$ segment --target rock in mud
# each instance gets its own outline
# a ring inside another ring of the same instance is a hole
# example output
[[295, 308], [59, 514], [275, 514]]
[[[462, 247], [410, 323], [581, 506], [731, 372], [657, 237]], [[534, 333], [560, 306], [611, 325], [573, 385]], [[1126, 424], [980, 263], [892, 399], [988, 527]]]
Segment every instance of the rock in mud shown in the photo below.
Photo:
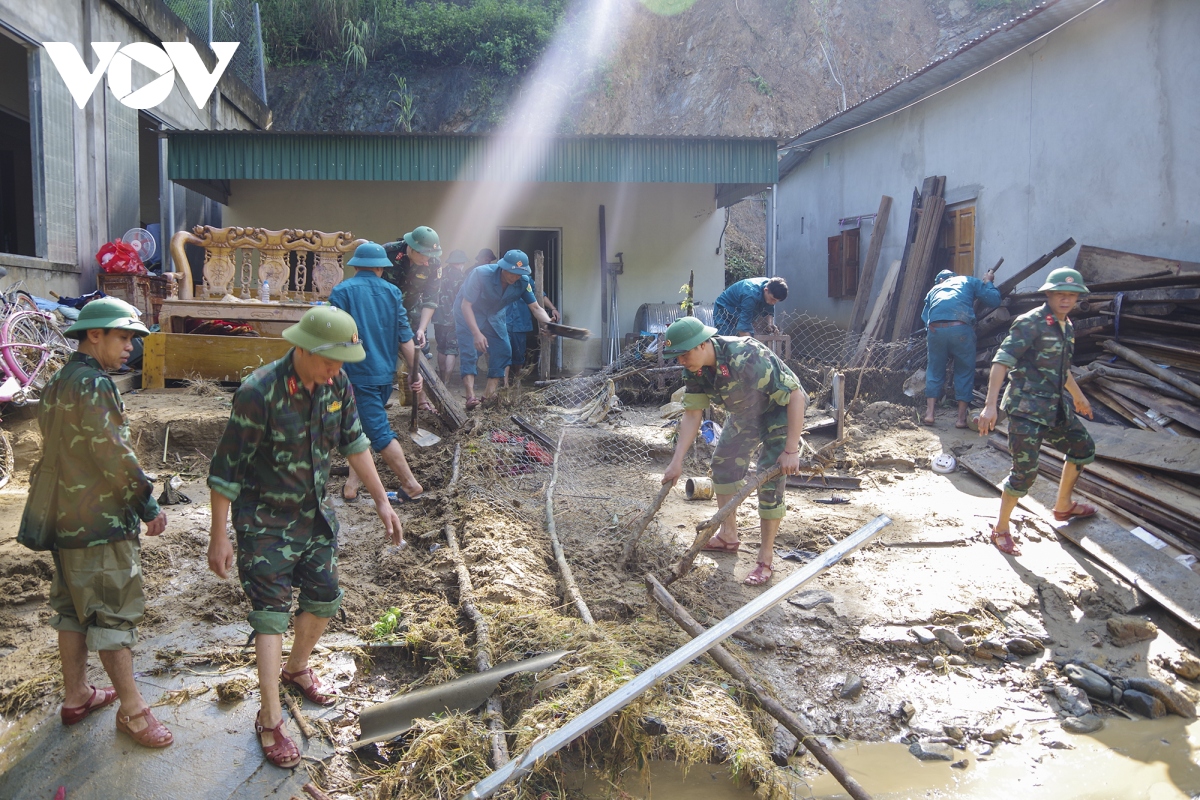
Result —
[[789, 598], [788, 602], [793, 605], [805, 610], [810, 610], [822, 604], [832, 604], [835, 599], [832, 594], [827, 591], [818, 589], [814, 589], [801, 592]]
[[1077, 687], [1068, 685], [1055, 685], [1054, 693], [1063, 710], [1067, 713], [1077, 717], [1092, 713], [1092, 707], [1085, 692]]
[[1156, 719], [1166, 715], [1167, 709], [1163, 702], [1156, 697], [1133, 689], [1126, 689], [1123, 694], [1122, 705], [1131, 711], [1150, 719]]
[[952, 761], [954, 757], [952, 748], [948, 745], [944, 744], [924, 744], [918, 741], [912, 743], [909, 747], [909, 752], [921, 761]]
[[651, 736], [660, 736], [669, 733], [669, 728], [661, 719], [652, 716], [648, 716], [642, 719], [642, 727], [645, 732]]
[[994, 747], [990, 744], [987, 744], [980, 746], [976, 752], [976, 755], [980, 757], [986, 757], [991, 755], [994, 751]]
[[1108, 681], [1090, 670], [1081, 667], [1075, 664], [1067, 664], [1064, 668], [1064, 673], [1070, 682], [1085, 691], [1091, 697], [1106, 701], [1112, 701], [1112, 686]]
[[1126, 679], [1126, 694], [1131, 690], [1150, 695], [1161, 701], [1169, 712], [1188, 719], [1195, 719], [1196, 715], [1195, 704], [1178, 691], [1164, 682], [1156, 679], [1148, 678], [1133, 677]]
[[1158, 630], [1156, 625], [1152, 622], [1135, 617], [1119, 615], [1108, 618], [1106, 623], [1108, 632], [1112, 643], [1119, 647], [1129, 646], [1138, 642], [1152, 640], [1157, 636]]
[[929, 628], [925, 627], [914, 627], [908, 632], [915, 637], [920, 645], [925, 646], [937, 641], [937, 639]]
[[995, 659], [1004, 660], [1008, 654], [1008, 650], [1004, 644], [994, 639], [987, 639], [975, 647], [972, 654], [977, 658], [986, 659]]
[[966, 769], [969, 764], [968, 760], [963, 759], [958, 761], [951, 763], [951, 768], [958, 769]]
[[961, 656], [957, 655], [952, 655], [947, 658], [947, 663], [952, 666], [963, 666], [967, 664], [966, 659]]
[[948, 725], [944, 725], [943, 728], [944, 733], [950, 738], [960, 743], [965, 737], [965, 733], [960, 727]]
[[786, 728], [781, 725], [777, 725], [774, 732], [771, 758], [778, 767], [786, 767], [789, 759], [796, 751], [800, 741]]
[[933, 635], [947, 647], [952, 653], [960, 653], [965, 651], [966, 647], [960, 636], [955, 632], [943, 627], [932, 628]]
[[1006, 641], [1005, 645], [1008, 651], [1016, 656], [1021, 657], [1039, 655], [1045, 650], [1041, 644], [1024, 637], [1013, 637]]
[[854, 673], [847, 673], [843, 682], [839, 695], [843, 699], [856, 700], [863, 690], [864, 686], [862, 677]]
[[986, 730], [981, 734], [981, 738], [986, 741], [994, 744], [1008, 739], [1011, 733], [1011, 726], [1002, 726]]
[[1094, 714], [1088, 714], [1078, 717], [1068, 717], [1060, 721], [1061, 728], [1067, 732], [1075, 734], [1088, 734], [1099, 730], [1104, 726], [1104, 722], [1102, 718]]
[[1200, 660], [1189, 651], [1184, 650], [1173, 658], [1163, 657], [1160, 661], [1164, 667], [1168, 669], [1178, 676], [1187, 680], [1197, 680], [1200, 676]]
[[947, 660], [941, 655], [933, 657], [931, 664], [932, 668], [940, 671], [945, 669], [947, 665]]
[[895, 715], [905, 723], [907, 724], [916, 714], [916, 708], [910, 701], [903, 701], [898, 708]]

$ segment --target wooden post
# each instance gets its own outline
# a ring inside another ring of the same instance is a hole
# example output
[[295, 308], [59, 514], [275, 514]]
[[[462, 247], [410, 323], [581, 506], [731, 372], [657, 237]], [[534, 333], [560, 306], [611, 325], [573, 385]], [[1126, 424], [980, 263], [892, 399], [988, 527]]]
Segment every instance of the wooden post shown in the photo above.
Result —
[[625, 543], [619, 561], [619, 567], [624, 569], [638, 541], [648, 525], [656, 515], [665, 499], [673, 487], [673, 484], [663, 484], [651, 505], [638, 520]]
[[886, 232], [891, 206], [893, 201], [891, 197], [883, 195], [875, 219], [868, 249], [863, 262], [851, 318], [851, 332], [857, 334], [863, 332], [866, 320], [868, 303], [872, 294], [876, 271], [884, 236]]
[[546, 490], [546, 527], [554, 555], [564, 582], [565, 592], [577, 608], [583, 621], [589, 625], [595, 624], [594, 619], [574, 580], [572, 571], [565, 557], [565, 553], [557, 536], [554, 517], [553, 495], [557, 480], [559, 459], [562, 452], [562, 444], [566, 429], [565, 425], [561, 430], [554, 456], [551, 477]]
[[840, 371], [835, 373], [833, 377], [832, 388], [833, 400], [835, 408], [836, 430], [836, 439], [840, 440], [844, 438], [845, 414], [845, 375]]
[[1074, 247], [1076, 243], [1073, 238], [1069, 238], [1050, 252], [1043, 255], [995, 287], [1005, 296], [1014, 289], [1026, 278], [1043, 268], [1054, 258], [1062, 255]]
[[[537, 368], [539, 379], [544, 380], [549, 377], [551, 361], [550, 347], [553, 338], [543, 333], [543, 327], [539, 324], [536, 328], [538, 339], [538, 348], [539, 356]], [[533, 261], [535, 285], [535, 292], [541, 305], [541, 295], [545, 293], [545, 284], [544, 253], [539, 250], [534, 252], [532, 257]]]

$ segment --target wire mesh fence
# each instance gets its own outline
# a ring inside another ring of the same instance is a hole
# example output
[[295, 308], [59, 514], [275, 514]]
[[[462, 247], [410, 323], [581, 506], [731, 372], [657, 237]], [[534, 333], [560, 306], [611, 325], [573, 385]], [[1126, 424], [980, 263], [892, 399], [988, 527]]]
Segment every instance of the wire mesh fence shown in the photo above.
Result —
[[165, 0], [166, 4], [186, 25], [199, 40], [205, 42], [240, 42], [227, 70], [244, 84], [263, 102], [267, 102], [265, 82], [265, 60], [257, 3], [246, 0]]

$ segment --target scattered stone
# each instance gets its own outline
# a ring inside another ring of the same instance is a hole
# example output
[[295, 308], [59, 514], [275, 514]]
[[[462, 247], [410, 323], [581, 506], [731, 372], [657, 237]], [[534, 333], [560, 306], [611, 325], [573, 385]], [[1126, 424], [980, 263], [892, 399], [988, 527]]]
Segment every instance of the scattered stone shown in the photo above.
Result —
[[1135, 617], [1120, 615], [1114, 615], [1107, 620], [1106, 625], [1112, 643], [1119, 647], [1129, 646], [1138, 642], [1152, 640], [1157, 636], [1158, 630], [1156, 625], [1152, 622]]
[[788, 760], [796, 751], [799, 745], [799, 741], [791, 732], [781, 725], [777, 725], [774, 732], [771, 758], [778, 767], [788, 767]]
[[915, 627], [910, 629], [909, 633], [915, 637], [920, 645], [928, 645], [938, 640], [929, 628], [925, 627]]
[[787, 599], [789, 603], [805, 610], [810, 610], [822, 604], [832, 604], [835, 599], [832, 594], [827, 591], [819, 589], [814, 589], [801, 592]]
[[643, 718], [642, 723], [643, 730], [650, 736], [660, 736], [665, 735], [671, 731], [666, 723], [657, 717], [648, 716]]
[[1175, 658], [1163, 657], [1160, 661], [1164, 667], [1168, 669], [1178, 676], [1186, 680], [1195, 680], [1200, 679], [1200, 660], [1189, 651], [1183, 650]]
[[976, 755], [980, 757], [986, 757], [991, 755], [994, 751], [994, 747], [990, 744], [985, 744], [978, 748]]
[[967, 637], [979, 635], [985, 632], [985, 630], [975, 623], [965, 623], [958, 626], [958, 632], [960, 636]]
[[1064, 666], [1064, 673], [1070, 682], [1082, 689], [1091, 697], [1106, 701], [1112, 701], [1112, 687], [1109, 682], [1096, 673], [1072, 663]]
[[1123, 697], [1123, 690], [1121, 687], [1114, 685], [1112, 691], [1112, 702], [1117, 705], [1120, 705]]
[[1043, 739], [1042, 744], [1050, 749], [1059, 750], [1071, 750], [1075, 748], [1065, 741], [1055, 738], [1046, 738], [1048, 739]]
[[951, 768], [958, 769], [966, 769], [969, 764], [968, 760], [963, 759], [958, 761], [951, 763]]
[[1004, 644], [994, 639], [987, 639], [975, 647], [973, 654], [975, 657], [985, 659], [996, 659], [1003, 660], [1008, 656], [1008, 651]]
[[946, 735], [957, 742], [961, 742], [965, 738], [965, 734], [963, 730], [956, 726], [944, 725], [943, 730]]
[[1104, 722], [1102, 718], [1094, 714], [1088, 714], [1078, 717], [1068, 717], [1060, 721], [1062, 729], [1068, 733], [1079, 734], [1088, 734], [1099, 730], [1104, 726]]
[[1114, 682], [1115, 679], [1112, 673], [1100, 666], [1094, 662], [1088, 662], [1084, 663], [1076, 662], [1079, 666], [1086, 668], [1110, 682]]
[[1126, 679], [1126, 695], [1130, 689], [1150, 695], [1161, 701], [1169, 712], [1188, 719], [1195, 719], [1196, 715], [1195, 704], [1174, 688], [1158, 679], [1133, 677]]
[[966, 648], [964, 643], [957, 633], [943, 627], [937, 627], [932, 630], [933, 635], [947, 647], [951, 652], [956, 653], [964, 652]]
[[947, 664], [946, 660], [943, 656], [939, 655], [933, 658], [931, 664], [932, 668], [940, 671], [945, 669]]
[[1020, 657], [1039, 655], [1045, 650], [1041, 644], [1024, 637], [1013, 637], [1005, 642], [1006, 649], [1014, 655]]
[[862, 677], [854, 673], [848, 673], [845, 677], [839, 694], [842, 699], [857, 699], [863, 690], [864, 686]]
[[931, 658], [924, 656], [920, 656], [916, 658], [915, 662], [918, 667], [927, 668], [931, 667]]
[[989, 729], [985, 731], [981, 734], [981, 738], [990, 743], [997, 743], [1005, 740], [1009, 738], [1011, 731], [1011, 726], [1002, 726]]
[[1126, 689], [1123, 694], [1122, 705], [1132, 711], [1150, 719], [1156, 719], [1166, 715], [1167, 711], [1166, 707], [1162, 701], [1156, 697], [1133, 689]]
[[1092, 712], [1092, 707], [1085, 692], [1080, 688], [1069, 685], [1055, 685], [1054, 690], [1055, 696], [1064, 711], [1073, 716], [1083, 716]]
[[910, 701], [903, 701], [900, 705], [897, 712], [898, 717], [903, 720], [906, 724], [916, 715], [916, 708]]
[[918, 741], [912, 743], [909, 747], [909, 752], [918, 759], [924, 761], [953, 761], [954, 757], [951, 746], [933, 743], [925, 744]]
[[953, 666], [963, 666], [967, 664], [966, 659], [961, 656], [957, 655], [952, 655], [947, 658], [947, 663]]

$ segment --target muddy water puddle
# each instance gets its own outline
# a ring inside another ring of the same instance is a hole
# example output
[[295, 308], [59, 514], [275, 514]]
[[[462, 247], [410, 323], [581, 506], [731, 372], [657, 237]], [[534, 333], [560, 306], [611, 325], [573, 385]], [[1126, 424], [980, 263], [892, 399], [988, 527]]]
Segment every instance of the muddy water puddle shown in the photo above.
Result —
[[[871, 743], [852, 745], [835, 750], [837, 757], [875, 800], [906, 800], [914, 798], [969, 800], [1189, 800], [1200, 797], [1200, 765], [1196, 762], [1200, 741], [1200, 721], [1189, 724], [1176, 716], [1153, 721], [1109, 719], [1104, 729], [1092, 735], [1071, 735], [1062, 732], [1054, 722], [1045, 727], [1045, 739], [1033, 730], [1022, 744], [999, 744], [991, 755], [978, 758], [970, 748], [960, 757], [968, 762], [964, 769], [951, 768], [949, 762], [920, 762], [911, 755], [905, 745], [897, 743]], [[581, 786], [588, 799], [618, 797], [651, 800], [749, 800], [756, 796], [750, 788], [736, 784], [718, 765], [697, 765], [686, 771], [671, 762], [656, 762], [650, 765], [650, 781], [632, 774], [622, 783], [620, 796], [608, 784], [590, 775]], [[830, 775], [823, 774], [806, 783], [798, 780], [792, 796], [817, 800], [840, 800], [848, 796]], [[1052, 740], [1066, 745], [1071, 749], [1056, 749], [1043, 743]]]

